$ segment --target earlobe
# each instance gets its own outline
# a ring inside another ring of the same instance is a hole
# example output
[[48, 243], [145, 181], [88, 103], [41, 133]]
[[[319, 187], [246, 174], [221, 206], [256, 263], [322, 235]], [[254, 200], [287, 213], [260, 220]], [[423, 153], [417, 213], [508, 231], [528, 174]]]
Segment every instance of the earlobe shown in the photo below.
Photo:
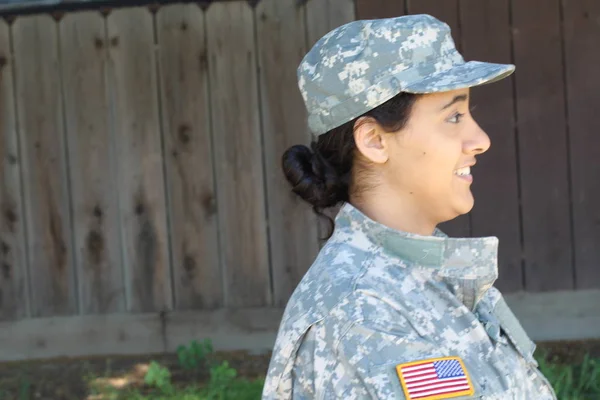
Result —
[[365, 122], [355, 127], [354, 135], [356, 146], [359, 152], [368, 160], [377, 164], [382, 164], [388, 161], [389, 153], [389, 147], [386, 141], [385, 132], [381, 129], [377, 123], [371, 122]]

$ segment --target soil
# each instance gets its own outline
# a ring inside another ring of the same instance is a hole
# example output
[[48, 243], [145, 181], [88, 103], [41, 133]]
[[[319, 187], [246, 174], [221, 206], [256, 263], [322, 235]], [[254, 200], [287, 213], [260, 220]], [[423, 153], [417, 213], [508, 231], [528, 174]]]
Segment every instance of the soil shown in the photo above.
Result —
[[[46, 360], [36, 360], [20, 362], [0, 363], [0, 400], [94, 400], [90, 388], [108, 386], [119, 389], [136, 388], [143, 388], [143, 379], [151, 361], [156, 361], [170, 370], [172, 382], [177, 386], [186, 386], [190, 384], [200, 384], [208, 379], [208, 368], [201, 370], [197, 373], [191, 373], [180, 368], [175, 354], [155, 354], [140, 356], [121, 356], [78, 358], [66, 358]], [[245, 352], [220, 352], [209, 357], [212, 363], [220, 363], [226, 360], [238, 373], [238, 377], [250, 379], [264, 377], [270, 358], [270, 353], [258, 355]]]
[[[90, 396], [90, 387], [97, 385], [110, 385], [117, 388], [136, 387], [143, 387], [143, 379], [149, 363], [154, 360], [169, 368], [174, 384], [181, 385], [204, 382], [208, 376], [208, 371], [202, 371], [198, 374], [192, 374], [182, 370], [179, 366], [175, 354], [156, 354], [141, 356], [120, 356], [70, 359], [58, 359], [4, 363], [0, 363], [0, 400], [93, 400], [94, 396]], [[538, 344], [538, 351], [548, 351], [550, 356], [560, 363], [579, 363], [586, 353], [594, 357], [600, 357], [600, 339], [589, 341], [565, 342], [547, 342]], [[240, 377], [251, 379], [264, 376], [270, 359], [270, 354], [255, 355], [244, 352], [228, 352], [214, 354], [211, 361], [219, 363], [225, 359], [237, 370]]]

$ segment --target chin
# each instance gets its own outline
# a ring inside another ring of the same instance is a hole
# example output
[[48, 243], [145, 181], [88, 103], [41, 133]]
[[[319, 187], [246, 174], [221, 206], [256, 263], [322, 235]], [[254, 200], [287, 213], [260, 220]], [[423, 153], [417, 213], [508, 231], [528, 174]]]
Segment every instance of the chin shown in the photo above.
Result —
[[458, 200], [454, 204], [453, 210], [455, 214], [453, 218], [469, 213], [473, 209], [474, 205], [474, 198], [470, 192], [469, 195]]
[[466, 200], [462, 201], [459, 207], [457, 207], [457, 211], [459, 212], [459, 215], [463, 215], [468, 213], [473, 209], [474, 205], [474, 199], [472, 195], [471, 195], [469, 199], [464, 199]]

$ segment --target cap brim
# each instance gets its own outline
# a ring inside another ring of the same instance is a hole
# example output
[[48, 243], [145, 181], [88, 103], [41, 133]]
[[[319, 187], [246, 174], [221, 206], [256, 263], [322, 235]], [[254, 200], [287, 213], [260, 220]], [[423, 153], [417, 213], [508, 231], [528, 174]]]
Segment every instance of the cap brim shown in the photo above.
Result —
[[464, 64], [452, 67], [451, 69], [431, 75], [417, 81], [410, 83], [403, 88], [405, 92], [421, 94], [441, 92], [454, 90], [483, 85], [499, 81], [511, 75], [515, 70], [515, 66], [511, 64], [499, 64], [475, 61], [470, 61]]

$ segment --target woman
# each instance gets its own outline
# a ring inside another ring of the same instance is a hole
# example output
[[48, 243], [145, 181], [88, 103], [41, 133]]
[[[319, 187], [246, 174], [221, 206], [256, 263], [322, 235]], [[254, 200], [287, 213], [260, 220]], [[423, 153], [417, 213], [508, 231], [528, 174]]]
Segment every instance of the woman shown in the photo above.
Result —
[[352, 22], [325, 35], [304, 58], [298, 70], [299, 84], [308, 112], [310, 129], [319, 137], [310, 150], [304, 146], [292, 146], [283, 156], [283, 169], [295, 193], [312, 205], [318, 213], [341, 202], [345, 203], [335, 219], [335, 230], [293, 294], [284, 313], [264, 389], [263, 399], [509, 399], [556, 399], [553, 389], [539, 371], [533, 356], [534, 346], [493, 284], [497, 277], [497, 238], [448, 238], [435, 226], [470, 211], [473, 206], [471, 167], [491, 143], [469, 113], [469, 88], [503, 79], [514, 71], [514, 66], [465, 61], [455, 48], [448, 26], [427, 14], [388, 19]]

